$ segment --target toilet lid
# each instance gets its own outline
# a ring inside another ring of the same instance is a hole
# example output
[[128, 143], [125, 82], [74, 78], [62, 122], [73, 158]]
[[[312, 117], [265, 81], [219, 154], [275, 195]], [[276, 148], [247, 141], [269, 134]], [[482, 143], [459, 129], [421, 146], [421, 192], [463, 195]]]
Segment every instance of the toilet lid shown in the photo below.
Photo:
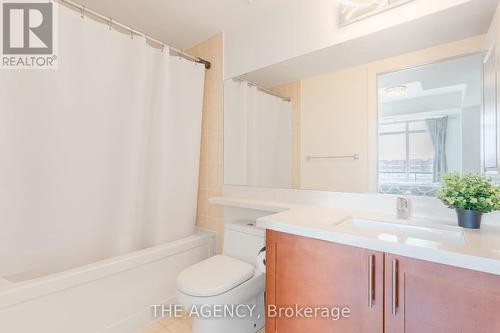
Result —
[[177, 278], [177, 285], [179, 290], [187, 295], [203, 297], [216, 296], [224, 293], [232, 289], [253, 277], [254, 273], [254, 267], [249, 264], [233, 258], [221, 255], [217, 255], [196, 264], [182, 271]]

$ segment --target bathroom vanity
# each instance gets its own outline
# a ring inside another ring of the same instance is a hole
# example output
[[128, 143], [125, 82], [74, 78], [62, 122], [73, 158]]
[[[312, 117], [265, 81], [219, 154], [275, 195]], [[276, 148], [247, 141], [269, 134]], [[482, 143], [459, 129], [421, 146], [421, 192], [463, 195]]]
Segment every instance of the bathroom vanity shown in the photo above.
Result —
[[269, 332], [329, 332], [335, 331], [347, 333], [404, 332], [500, 332], [500, 322], [498, 315], [500, 308], [500, 277], [493, 275], [376, 251], [272, 231], [267, 231], [267, 302], [279, 308], [297, 304], [304, 306], [330, 305], [335, 306], [348, 306], [351, 310], [351, 317], [334, 321], [330, 319], [268, 318], [266, 327]]
[[267, 230], [266, 303], [279, 309], [297, 305], [301, 307], [349, 307], [350, 317], [337, 320], [319, 318], [307, 318], [267, 317], [266, 332], [290, 333], [341, 332], [346, 333], [407, 332], [465, 332], [469, 333], [500, 332], [500, 227], [486, 224], [481, 230], [468, 231], [443, 221], [420, 219], [398, 220], [388, 215], [293, 204], [237, 199], [224, 197], [211, 199], [213, 204], [275, 212], [257, 219], [257, 225]]

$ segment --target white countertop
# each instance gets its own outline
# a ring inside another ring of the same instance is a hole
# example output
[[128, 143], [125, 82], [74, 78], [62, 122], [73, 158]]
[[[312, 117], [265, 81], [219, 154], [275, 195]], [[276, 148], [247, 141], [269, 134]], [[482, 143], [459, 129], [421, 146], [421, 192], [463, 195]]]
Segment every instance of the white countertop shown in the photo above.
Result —
[[[500, 226], [483, 225], [480, 230], [463, 229], [448, 221], [422, 219], [396, 220], [395, 215], [360, 211], [354, 211], [280, 202], [264, 201], [227, 197], [217, 197], [209, 199], [211, 203], [226, 206], [266, 211], [271, 214], [257, 219], [257, 226], [266, 229], [307, 237], [409, 257], [478, 271], [500, 275]], [[408, 225], [431, 230], [442, 230], [453, 235], [460, 235], [460, 241], [442, 241], [404, 237], [383, 229], [371, 228], [366, 229], [354, 227], [350, 222], [354, 219], [363, 219], [367, 224], [371, 221], [383, 221], [385, 226], [397, 228], [402, 225]]]

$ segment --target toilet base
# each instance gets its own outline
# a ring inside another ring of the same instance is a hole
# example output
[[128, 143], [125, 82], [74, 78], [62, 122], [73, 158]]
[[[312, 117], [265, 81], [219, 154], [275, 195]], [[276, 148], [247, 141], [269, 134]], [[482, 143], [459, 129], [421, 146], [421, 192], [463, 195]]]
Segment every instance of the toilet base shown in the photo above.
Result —
[[242, 318], [206, 318], [192, 317], [192, 333], [216, 333], [227, 332], [250, 333], [255, 333], [262, 329], [264, 325], [264, 319], [265, 315], [264, 310], [264, 295], [262, 294], [256, 298], [242, 303], [250, 306], [255, 305], [255, 309], [252, 317]]

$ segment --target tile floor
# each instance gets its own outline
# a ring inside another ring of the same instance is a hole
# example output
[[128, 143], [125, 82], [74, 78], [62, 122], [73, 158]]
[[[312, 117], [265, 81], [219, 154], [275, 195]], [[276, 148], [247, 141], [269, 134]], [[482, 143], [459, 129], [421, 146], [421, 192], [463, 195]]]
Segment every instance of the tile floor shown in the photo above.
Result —
[[[164, 318], [155, 322], [154, 322], [142, 330], [136, 333], [191, 333], [191, 319], [187, 316], [180, 318]], [[257, 333], [265, 333], [263, 329]], [[226, 333], [225, 331], [220, 333]]]

